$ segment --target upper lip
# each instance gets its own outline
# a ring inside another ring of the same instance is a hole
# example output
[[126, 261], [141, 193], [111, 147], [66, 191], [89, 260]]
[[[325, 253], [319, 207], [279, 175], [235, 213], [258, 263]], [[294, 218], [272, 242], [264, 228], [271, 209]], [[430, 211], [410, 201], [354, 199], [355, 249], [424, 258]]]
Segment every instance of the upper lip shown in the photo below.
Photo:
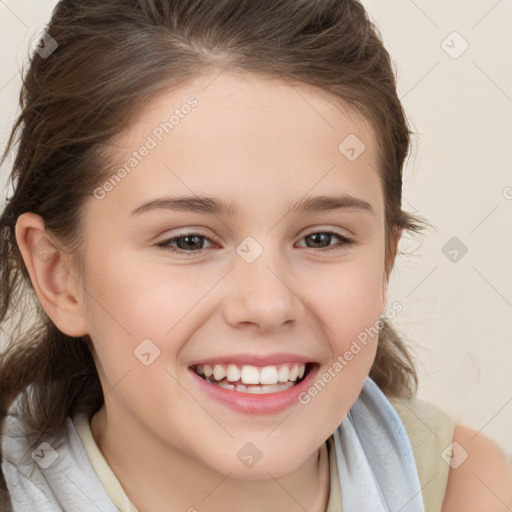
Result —
[[288, 353], [278, 353], [274, 354], [263, 355], [249, 354], [237, 354], [222, 356], [214, 356], [194, 361], [188, 366], [204, 365], [207, 364], [230, 364], [260, 366], [269, 366], [287, 363], [305, 363], [303, 364], [314, 362], [311, 358], [303, 355]]

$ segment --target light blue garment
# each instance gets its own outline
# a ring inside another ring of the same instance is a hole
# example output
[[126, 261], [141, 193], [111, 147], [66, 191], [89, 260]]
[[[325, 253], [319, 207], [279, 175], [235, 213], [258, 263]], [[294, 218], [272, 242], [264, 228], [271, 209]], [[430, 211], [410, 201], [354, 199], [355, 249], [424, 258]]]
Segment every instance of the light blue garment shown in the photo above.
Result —
[[410, 441], [404, 426], [398, 414], [374, 381], [368, 377], [359, 396], [340, 426], [334, 433], [338, 469], [342, 495], [343, 512], [424, 512], [423, 500], [415, 461]]
[[[335, 446], [344, 512], [424, 512], [418, 475], [411, 446], [402, 422], [390, 403], [374, 382], [368, 377], [359, 396], [341, 425], [334, 433]], [[69, 417], [65, 431], [60, 437], [41, 440], [42, 444], [34, 453], [29, 448], [29, 443], [33, 438], [16, 418], [11, 416], [6, 419], [2, 441], [2, 468], [11, 497], [14, 512], [119, 512], [108, 496], [92, 466], [73, 422]]]
[[32, 457], [33, 450], [29, 450], [26, 431], [22, 430], [22, 424], [12, 417], [7, 417], [4, 431], [16, 437], [2, 437], [2, 469], [11, 498], [12, 512], [119, 512], [104, 489], [89, 460], [84, 447], [71, 419], [67, 420], [66, 431], [61, 437], [41, 440], [50, 446], [38, 444], [34, 456], [39, 462]]

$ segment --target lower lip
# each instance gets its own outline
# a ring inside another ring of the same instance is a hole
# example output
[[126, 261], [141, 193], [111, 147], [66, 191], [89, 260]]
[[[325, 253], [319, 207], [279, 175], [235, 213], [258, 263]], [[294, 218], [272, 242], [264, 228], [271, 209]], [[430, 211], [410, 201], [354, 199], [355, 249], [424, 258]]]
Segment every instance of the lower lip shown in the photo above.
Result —
[[192, 370], [190, 370], [201, 391], [211, 398], [239, 412], [252, 415], [257, 414], [265, 415], [276, 414], [285, 410], [290, 407], [299, 403], [298, 399], [299, 395], [307, 389], [318, 370], [318, 365], [313, 365], [309, 370], [306, 376], [296, 385], [288, 389], [277, 392], [265, 394], [255, 394], [239, 392], [222, 388], [210, 383], [198, 375]]

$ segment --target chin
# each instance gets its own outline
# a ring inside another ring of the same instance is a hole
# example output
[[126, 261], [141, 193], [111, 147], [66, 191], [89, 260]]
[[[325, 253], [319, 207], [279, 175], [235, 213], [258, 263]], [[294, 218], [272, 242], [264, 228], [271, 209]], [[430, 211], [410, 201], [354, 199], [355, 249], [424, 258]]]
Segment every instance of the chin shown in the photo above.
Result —
[[[230, 478], [245, 480], [261, 480], [281, 477], [291, 473], [303, 464], [307, 462], [309, 458], [315, 455], [317, 447], [313, 448], [311, 452], [300, 453], [298, 446], [285, 446], [281, 443], [278, 449], [271, 446], [263, 441], [257, 443], [235, 441], [236, 448], [226, 447], [218, 454], [214, 454], [211, 460], [203, 462], [215, 471], [224, 475], [230, 474]], [[226, 453], [233, 453], [235, 457], [231, 456], [226, 457]]]

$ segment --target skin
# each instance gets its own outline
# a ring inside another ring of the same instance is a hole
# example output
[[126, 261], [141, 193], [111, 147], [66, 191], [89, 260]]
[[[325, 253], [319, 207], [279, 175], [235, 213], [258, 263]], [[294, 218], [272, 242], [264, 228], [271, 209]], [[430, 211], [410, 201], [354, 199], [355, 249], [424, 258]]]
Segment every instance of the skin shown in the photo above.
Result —
[[[375, 136], [366, 122], [315, 89], [260, 77], [226, 74], [202, 76], [186, 86], [155, 96], [109, 147], [118, 167], [145, 142], [147, 135], [192, 95], [199, 103], [136, 167], [101, 200], [91, 197], [85, 206], [83, 244], [85, 271], [82, 282], [72, 260], [62, 251], [41, 262], [32, 249], [45, 236], [43, 219], [31, 213], [20, 216], [15, 233], [37, 294], [45, 310], [60, 330], [71, 336], [89, 335], [94, 342], [96, 361], [105, 396], [105, 405], [91, 420], [93, 437], [138, 511], [199, 509], [214, 512], [227, 509], [250, 511], [324, 511], [328, 500], [329, 476], [324, 440], [337, 428], [357, 398], [374, 360], [377, 340], [370, 337], [364, 349], [307, 405], [299, 404], [283, 412], [248, 417], [204, 396], [188, 368], [194, 360], [238, 354], [296, 353], [317, 362], [321, 376], [364, 329], [374, 325], [387, 306], [387, 276], [385, 272], [384, 196], [378, 172]], [[134, 216], [129, 213], [141, 204], [164, 195], [191, 195], [215, 197], [238, 204], [238, 213], [213, 215], [161, 209]], [[355, 208], [311, 213], [290, 213], [288, 205], [306, 196], [327, 195], [346, 193], [370, 203], [372, 212]], [[202, 250], [187, 256], [155, 245], [183, 233], [187, 229], [202, 236]], [[363, 141], [367, 149], [352, 163], [337, 148], [350, 133]], [[262, 247], [263, 253], [249, 265], [235, 250], [248, 235]], [[134, 357], [134, 350], [148, 337], [161, 353], [148, 367]], [[237, 458], [238, 451], [251, 441], [263, 456], [249, 469]], [[340, 245], [336, 237], [315, 243], [308, 235], [328, 231], [353, 239], [353, 246]], [[396, 251], [399, 235], [391, 242]]]
[[453, 438], [467, 453], [467, 458], [460, 466], [451, 468], [449, 474], [442, 512], [458, 512], [462, 510], [469, 512], [479, 512], [483, 510], [494, 512], [509, 512], [512, 508], [512, 465], [497, 444], [481, 433], [464, 425], [456, 424]]

